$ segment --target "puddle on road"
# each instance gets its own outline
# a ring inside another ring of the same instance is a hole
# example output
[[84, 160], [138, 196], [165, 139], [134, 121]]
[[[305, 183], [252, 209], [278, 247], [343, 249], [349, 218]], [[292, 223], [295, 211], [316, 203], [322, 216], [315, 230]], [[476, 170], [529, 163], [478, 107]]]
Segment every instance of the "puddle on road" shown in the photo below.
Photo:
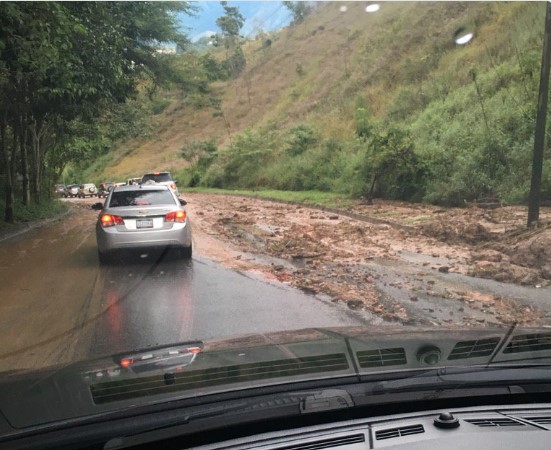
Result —
[[405, 260], [412, 263], [422, 265], [441, 265], [439, 266], [448, 265], [452, 265], [458, 261], [445, 257], [437, 256], [433, 256], [420, 253], [416, 253], [403, 250], [400, 252], [400, 256]]
[[[428, 261], [438, 259], [440, 263], [453, 264], [452, 260], [424, 255], [415, 258], [409, 257], [409, 262], [397, 260], [382, 259], [374, 260], [366, 265], [366, 269], [374, 276], [374, 282], [381, 295], [381, 302], [388, 302], [402, 305], [415, 323], [437, 325], [444, 323], [450, 324], [491, 325], [502, 325], [512, 320], [512, 315], [535, 314], [541, 318], [551, 317], [551, 307], [545, 299], [551, 298], [551, 289], [545, 288], [539, 289], [497, 282], [493, 280], [474, 278], [457, 273], [441, 273], [422, 264]], [[411, 264], [413, 258], [417, 264]]]

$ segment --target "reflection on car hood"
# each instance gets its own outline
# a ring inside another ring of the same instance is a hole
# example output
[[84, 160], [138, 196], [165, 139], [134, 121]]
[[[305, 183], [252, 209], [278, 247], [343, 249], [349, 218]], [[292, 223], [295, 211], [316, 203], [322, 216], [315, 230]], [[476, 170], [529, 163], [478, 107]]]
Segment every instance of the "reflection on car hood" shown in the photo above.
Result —
[[435, 367], [495, 364], [538, 363], [551, 357], [551, 329], [520, 329], [442, 330], [408, 330], [403, 328], [372, 327], [368, 328], [343, 328], [313, 329], [248, 336], [226, 340], [175, 344], [97, 359], [39, 372], [3, 374], [0, 379], [0, 410], [13, 428], [31, 427], [48, 422], [72, 419], [135, 406], [254, 387], [333, 378], [347, 378], [358, 381], [367, 376], [372, 380], [387, 373]]

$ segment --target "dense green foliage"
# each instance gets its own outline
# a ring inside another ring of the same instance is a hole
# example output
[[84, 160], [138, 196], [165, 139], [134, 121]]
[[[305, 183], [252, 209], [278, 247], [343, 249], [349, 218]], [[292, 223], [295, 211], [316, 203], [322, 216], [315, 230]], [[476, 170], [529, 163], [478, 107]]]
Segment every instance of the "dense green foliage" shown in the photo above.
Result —
[[152, 95], [156, 87], [172, 80], [173, 76], [169, 59], [157, 52], [159, 43], [173, 42], [182, 47], [188, 41], [179, 31], [176, 13], [189, 11], [186, 3], [139, 2], [1, 2], [0, 7], [0, 127], [0, 173], [4, 181], [2, 191], [5, 197], [4, 219], [9, 222], [15, 219], [14, 208], [20, 203], [15, 201], [15, 193], [20, 192], [23, 205], [42, 202], [43, 192], [50, 193], [50, 188], [68, 162], [93, 160], [106, 151], [109, 144], [141, 125], [140, 106], [125, 102], [135, 97], [141, 84]]

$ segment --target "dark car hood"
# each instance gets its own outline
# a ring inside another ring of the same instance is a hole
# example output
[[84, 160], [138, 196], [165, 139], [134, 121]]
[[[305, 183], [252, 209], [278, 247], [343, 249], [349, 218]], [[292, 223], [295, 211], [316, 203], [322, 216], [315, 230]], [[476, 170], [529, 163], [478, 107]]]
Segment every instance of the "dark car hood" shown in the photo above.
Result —
[[[343, 328], [313, 329], [248, 336], [226, 340], [203, 342], [200, 353], [180, 366], [152, 364], [147, 370], [136, 371], [121, 367], [121, 362], [125, 355], [117, 355], [34, 372], [17, 372], [0, 374], [0, 411], [8, 421], [0, 424], [0, 434], [53, 422], [63, 421], [177, 399], [194, 398], [210, 394], [258, 387], [332, 378], [354, 379], [358, 381], [365, 376], [376, 379], [377, 374], [442, 366], [463, 366], [518, 362], [551, 357], [551, 329], [501, 328], [497, 329], [427, 330], [385, 327], [365, 328]], [[197, 343], [171, 344], [171, 348], [197, 345]], [[128, 352], [134, 357], [152, 350]]]

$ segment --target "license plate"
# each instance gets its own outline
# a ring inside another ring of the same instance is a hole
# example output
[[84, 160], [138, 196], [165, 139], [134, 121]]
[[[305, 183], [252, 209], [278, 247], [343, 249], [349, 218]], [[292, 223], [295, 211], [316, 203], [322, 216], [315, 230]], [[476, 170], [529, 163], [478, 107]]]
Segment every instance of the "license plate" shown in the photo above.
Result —
[[151, 219], [142, 219], [136, 221], [136, 227], [141, 229], [142, 228], [153, 228], [153, 220]]

